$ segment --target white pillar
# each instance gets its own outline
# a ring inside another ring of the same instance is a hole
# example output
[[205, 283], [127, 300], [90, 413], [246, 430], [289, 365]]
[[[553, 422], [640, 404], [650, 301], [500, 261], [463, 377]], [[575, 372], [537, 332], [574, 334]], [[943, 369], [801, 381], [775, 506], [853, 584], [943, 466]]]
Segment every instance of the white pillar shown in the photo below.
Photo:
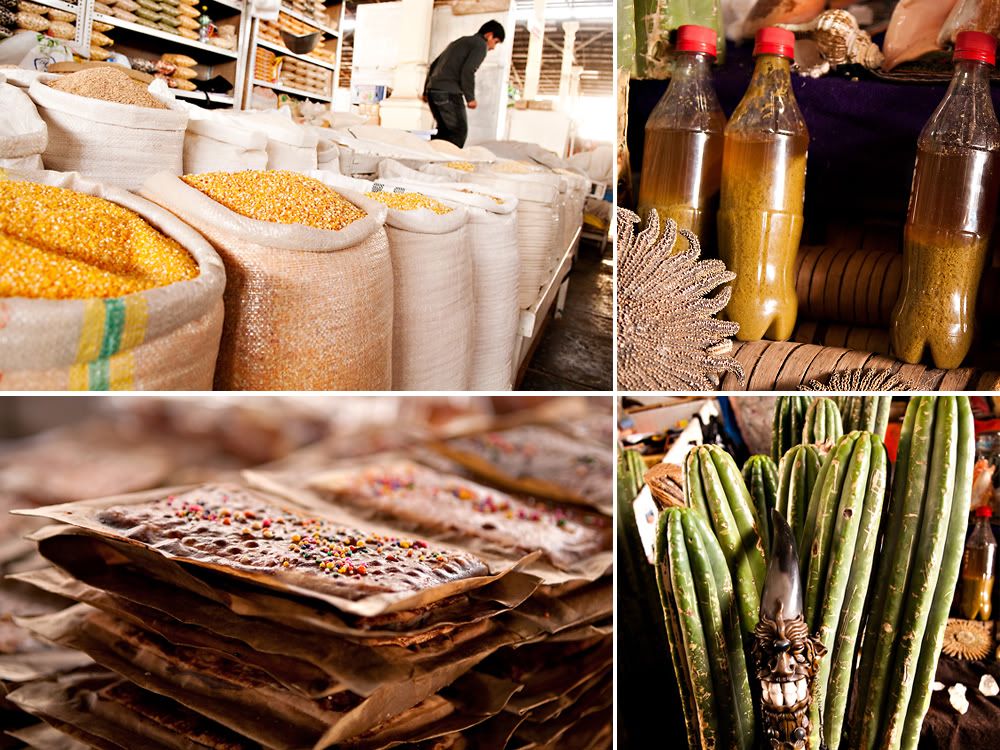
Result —
[[429, 64], [429, 57], [434, 0], [401, 0], [397, 33], [390, 43], [397, 48], [397, 64], [393, 74], [392, 96], [382, 102], [380, 109], [381, 123], [387, 127], [413, 130], [430, 129], [433, 125], [433, 120], [427, 107], [420, 99]]
[[526, 65], [524, 96], [526, 100], [537, 99], [539, 86], [543, 49], [543, 44], [545, 24], [545, 0], [534, 0], [533, 11], [533, 16], [528, 22], [528, 27], [530, 34], [528, 54]]
[[564, 43], [562, 55], [559, 91], [559, 106], [564, 112], [568, 111], [570, 98], [572, 90], [572, 75], [574, 59], [575, 38], [580, 25], [577, 21], [567, 21], [562, 24], [564, 35]]

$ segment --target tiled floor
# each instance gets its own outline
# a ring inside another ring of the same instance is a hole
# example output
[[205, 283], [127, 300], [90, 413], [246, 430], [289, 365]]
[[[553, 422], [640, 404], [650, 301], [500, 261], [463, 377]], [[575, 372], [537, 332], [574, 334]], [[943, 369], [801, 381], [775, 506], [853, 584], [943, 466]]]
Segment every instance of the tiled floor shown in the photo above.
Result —
[[581, 247], [570, 281], [566, 304], [562, 317], [557, 320], [550, 320], [518, 390], [612, 390], [612, 334], [613, 296], [611, 246], [609, 242], [602, 258], [597, 244], [586, 242]]

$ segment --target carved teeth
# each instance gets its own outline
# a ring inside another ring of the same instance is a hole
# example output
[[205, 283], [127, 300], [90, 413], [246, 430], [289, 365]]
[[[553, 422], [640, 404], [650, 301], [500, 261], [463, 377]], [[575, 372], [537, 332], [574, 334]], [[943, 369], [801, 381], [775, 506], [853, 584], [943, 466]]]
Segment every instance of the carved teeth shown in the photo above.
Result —
[[807, 696], [807, 683], [804, 678], [796, 681], [797, 699], [799, 701], [805, 700]]
[[769, 686], [769, 696], [773, 705], [781, 708], [784, 704], [782, 688], [779, 683], [771, 683]]
[[789, 682], [784, 682], [782, 686], [784, 701], [785, 706], [793, 706], [797, 701], [797, 691], [795, 683]]

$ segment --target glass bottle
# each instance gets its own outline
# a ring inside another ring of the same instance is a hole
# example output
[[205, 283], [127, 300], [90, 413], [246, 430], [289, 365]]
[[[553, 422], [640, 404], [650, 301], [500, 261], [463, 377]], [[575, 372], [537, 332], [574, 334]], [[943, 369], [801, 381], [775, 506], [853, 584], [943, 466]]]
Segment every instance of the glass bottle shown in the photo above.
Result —
[[203, 5], [201, 8], [201, 14], [198, 18], [199, 28], [199, 42], [208, 43], [209, 39], [212, 35], [212, 21], [209, 15], [207, 6]]
[[736, 337], [745, 341], [789, 339], [793, 331], [798, 307], [794, 283], [794, 267], [802, 230], [807, 152], [810, 137], [792, 90], [790, 70], [794, 55], [794, 35], [790, 31], [768, 26], [758, 32], [755, 45], [755, 69], [747, 91], [725, 129], [722, 181], [718, 224], [720, 257], [737, 277], [732, 283], [732, 297], [723, 314], [741, 325]]
[[990, 519], [992, 514], [990, 506], [983, 506], [975, 510], [975, 523], [964, 549], [959, 584], [959, 607], [962, 617], [971, 620], [990, 620], [992, 611], [991, 600], [993, 585], [997, 543], [992, 531]]
[[892, 314], [890, 329], [892, 350], [901, 360], [918, 364], [928, 346], [936, 368], [958, 368], [971, 348], [978, 286], [984, 270], [996, 210], [1000, 174], [997, 158], [1000, 147], [1000, 130], [990, 94], [990, 71], [995, 62], [996, 38], [982, 32], [960, 32], [954, 52], [955, 72], [947, 93], [920, 134], [904, 240], [904, 264], [903, 287]]
[[[656, 209], [661, 219], [673, 218], [680, 228], [692, 231], [705, 245], [710, 241], [705, 232], [714, 228], [715, 205], [721, 181], [723, 134], [726, 120], [711, 81], [711, 67], [716, 55], [716, 30], [705, 26], [683, 25], [677, 31], [676, 61], [670, 84], [647, 121], [639, 193], [639, 213], [645, 221], [650, 209]], [[686, 243], [678, 243], [677, 247], [686, 247]]]

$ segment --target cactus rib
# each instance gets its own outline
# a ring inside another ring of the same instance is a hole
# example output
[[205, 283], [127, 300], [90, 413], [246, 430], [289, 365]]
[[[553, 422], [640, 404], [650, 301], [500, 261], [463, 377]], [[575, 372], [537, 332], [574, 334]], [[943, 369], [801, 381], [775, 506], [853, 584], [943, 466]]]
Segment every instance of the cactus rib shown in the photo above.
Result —
[[777, 468], [771, 458], [767, 455], [759, 454], [750, 457], [743, 467], [742, 474], [747, 489], [751, 496], [756, 512], [762, 544], [765, 550], [770, 550], [770, 510], [775, 507], [778, 490], [778, 481]]

